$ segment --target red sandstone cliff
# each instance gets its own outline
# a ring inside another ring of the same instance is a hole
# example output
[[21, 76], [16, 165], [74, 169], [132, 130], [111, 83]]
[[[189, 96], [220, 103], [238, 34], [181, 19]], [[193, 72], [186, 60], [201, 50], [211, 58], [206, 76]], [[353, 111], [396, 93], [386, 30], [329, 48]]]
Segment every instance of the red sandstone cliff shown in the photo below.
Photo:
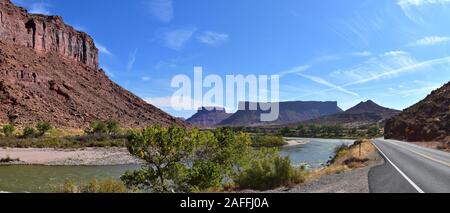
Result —
[[66, 25], [61, 17], [57, 16], [48, 16], [36, 14], [28, 14], [25, 9], [14, 5], [8, 0], [0, 0], [0, 38], [4, 41], [32, 48], [41, 53], [53, 52], [57, 52], [66, 58], [81, 62], [94, 69], [98, 69], [98, 50], [95, 46], [92, 38], [85, 33], [76, 31], [73, 27]]
[[102, 120], [116, 120], [126, 127], [143, 127], [151, 124], [188, 126], [188, 124], [167, 114], [124, 89], [109, 79], [103, 71], [98, 69], [97, 50], [91, 37], [84, 33], [75, 31], [72, 27], [65, 25], [60, 17], [28, 14], [25, 9], [14, 6], [9, 0], [0, 0], [0, 124], [13, 123], [19, 126], [32, 125], [39, 121], [47, 121], [58, 127], [73, 128], [83, 128], [93, 121]]

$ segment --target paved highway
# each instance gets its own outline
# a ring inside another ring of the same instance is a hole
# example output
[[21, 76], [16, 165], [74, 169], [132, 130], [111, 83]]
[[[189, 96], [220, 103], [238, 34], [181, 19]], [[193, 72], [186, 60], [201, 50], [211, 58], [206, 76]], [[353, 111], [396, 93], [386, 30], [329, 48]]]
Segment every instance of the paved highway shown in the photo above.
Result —
[[440, 151], [419, 146], [414, 144], [393, 140], [375, 139], [374, 144], [385, 159], [386, 164], [373, 168], [369, 173], [369, 181], [370, 191], [374, 193], [450, 193], [450, 153]]

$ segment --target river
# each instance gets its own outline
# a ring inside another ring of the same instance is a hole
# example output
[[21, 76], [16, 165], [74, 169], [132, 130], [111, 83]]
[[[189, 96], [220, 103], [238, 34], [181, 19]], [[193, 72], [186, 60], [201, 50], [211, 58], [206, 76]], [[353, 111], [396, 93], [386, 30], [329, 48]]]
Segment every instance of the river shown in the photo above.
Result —
[[[51, 192], [54, 187], [63, 183], [67, 180], [71, 180], [77, 182], [87, 182], [93, 179], [117, 179], [128, 170], [139, 169], [139, 165], [98, 166], [30, 166], [15, 165], [11, 166], [0, 166], [0, 191], [13, 192]], [[350, 144], [354, 142], [353, 140], [321, 139], [297, 139], [307, 143], [281, 148], [281, 155], [290, 157], [294, 165], [299, 165], [306, 164], [313, 168], [318, 168], [324, 166], [333, 154], [335, 148], [343, 144]]]

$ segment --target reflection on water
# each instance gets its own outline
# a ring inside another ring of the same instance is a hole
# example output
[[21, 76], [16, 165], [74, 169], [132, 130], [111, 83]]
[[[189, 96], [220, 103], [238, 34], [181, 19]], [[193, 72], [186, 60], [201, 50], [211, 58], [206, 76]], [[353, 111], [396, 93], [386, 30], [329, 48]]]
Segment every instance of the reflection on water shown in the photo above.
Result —
[[63, 183], [67, 180], [72, 180], [76, 182], [88, 182], [95, 178], [100, 180], [103, 179], [118, 179], [128, 170], [138, 169], [139, 165], [122, 165], [118, 166], [0, 166], [0, 191], [15, 192], [52, 192], [53, 188]]
[[[122, 174], [129, 170], [139, 169], [140, 165], [122, 165], [118, 166], [0, 166], [0, 191], [15, 192], [51, 192], [52, 188], [63, 183], [67, 180], [71, 180], [77, 182], [88, 182], [95, 178], [100, 179], [119, 179]], [[289, 155], [294, 165], [306, 164], [314, 168], [318, 168], [326, 164], [327, 162], [334, 153], [335, 148], [343, 144], [352, 144], [352, 140], [313, 139], [312, 139], [299, 139], [309, 143], [288, 147], [282, 148], [281, 153], [284, 157]]]
[[344, 144], [348, 145], [352, 144], [355, 140], [349, 140], [327, 139], [299, 139], [308, 143], [298, 145], [296, 146], [286, 147], [281, 150], [282, 156], [289, 156], [293, 164], [298, 166], [299, 165], [306, 164], [313, 168], [319, 168], [326, 165], [326, 164], [331, 157], [333, 157], [335, 148]]

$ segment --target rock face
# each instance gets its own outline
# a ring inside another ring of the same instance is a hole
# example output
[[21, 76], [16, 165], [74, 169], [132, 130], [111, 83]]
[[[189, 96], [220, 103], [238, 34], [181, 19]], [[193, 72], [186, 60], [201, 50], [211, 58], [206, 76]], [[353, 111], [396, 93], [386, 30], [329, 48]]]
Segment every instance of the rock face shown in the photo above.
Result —
[[280, 125], [294, 123], [312, 119], [327, 115], [335, 114], [343, 111], [337, 106], [337, 102], [313, 102], [315, 101], [308, 102], [296, 101], [294, 102], [283, 102], [279, 103], [280, 109], [279, 117], [276, 121], [272, 122], [261, 122], [261, 114], [267, 113], [259, 108], [258, 106], [258, 110], [250, 110], [249, 106], [250, 102], [244, 102], [240, 104], [245, 106], [243, 110], [238, 111], [230, 117], [219, 124], [221, 126], [255, 126], [276, 125]]
[[407, 109], [402, 113], [388, 120], [385, 126], [385, 137], [388, 139], [395, 139], [416, 142], [438, 141], [450, 143], [450, 82], [441, 88], [431, 93], [430, 95], [420, 102]]
[[228, 114], [224, 108], [214, 107], [203, 107], [199, 109], [197, 113], [187, 120], [190, 124], [200, 127], [206, 128], [210, 127], [214, 127], [223, 121], [231, 116], [233, 114]]
[[311, 120], [306, 121], [301, 123], [307, 124], [326, 125], [339, 125], [347, 127], [359, 127], [368, 125], [376, 123], [383, 123], [388, 119], [400, 113], [400, 111], [387, 108], [381, 106], [370, 100], [366, 102], [362, 102], [348, 110], [344, 112], [333, 115], [326, 116]]
[[97, 51], [91, 38], [87, 35], [76, 31], [63, 23], [61, 18], [27, 14], [25, 10], [14, 6], [9, 0], [0, 0], [0, 18], [1, 23], [0, 32], [0, 124], [13, 123], [19, 126], [32, 125], [39, 121], [47, 121], [58, 127], [69, 128], [83, 128], [93, 121], [104, 120], [116, 120], [126, 127], [141, 127], [153, 124], [186, 126], [190, 126], [184, 122], [169, 115], [132, 94], [110, 80], [102, 70], [97, 69]]
[[95, 46], [92, 38], [85, 33], [77, 31], [64, 23], [62, 18], [58, 16], [48, 16], [36, 14], [30, 14], [23, 8], [17, 7], [8, 0], [0, 0], [0, 36], [1, 40], [31, 48], [40, 53], [56, 52], [68, 59], [81, 62], [93, 69], [98, 69], [98, 50]]

